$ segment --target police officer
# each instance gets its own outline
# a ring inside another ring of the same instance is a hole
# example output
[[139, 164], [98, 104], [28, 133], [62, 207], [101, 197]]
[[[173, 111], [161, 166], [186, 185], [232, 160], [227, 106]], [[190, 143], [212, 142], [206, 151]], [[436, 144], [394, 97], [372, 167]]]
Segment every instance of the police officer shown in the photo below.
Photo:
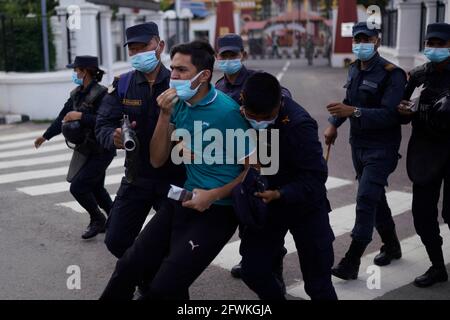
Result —
[[[412, 133], [408, 147], [407, 166], [408, 174], [413, 183], [413, 199], [412, 210], [415, 228], [425, 247], [432, 265], [425, 273], [414, 280], [414, 284], [419, 287], [428, 287], [438, 282], [448, 281], [448, 276], [444, 262], [438, 218], [438, 205], [442, 183], [444, 184], [443, 205], [442, 215], [445, 223], [450, 224], [450, 108], [448, 102], [450, 83], [450, 25], [446, 23], [429, 24], [427, 30], [424, 55], [431, 61], [410, 71], [408, 83], [405, 94], [405, 99], [399, 107], [400, 112], [406, 117], [408, 122], [412, 120]], [[420, 95], [419, 101], [414, 105], [408, 101], [416, 88], [423, 85], [424, 88]]]
[[352, 231], [352, 241], [350, 247], [345, 256], [333, 270], [333, 275], [345, 280], [357, 278], [361, 258], [367, 246], [372, 239], [374, 224], [383, 242], [380, 254], [375, 257], [374, 263], [379, 266], [387, 265], [394, 259], [399, 259], [401, 255], [400, 243], [397, 238], [393, 218], [385, 196], [385, 187], [388, 183], [388, 177], [396, 168], [399, 157], [398, 152], [401, 140], [401, 127], [400, 116], [397, 107], [403, 96], [406, 83], [406, 75], [404, 71], [382, 58], [377, 52], [380, 42], [377, 29], [368, 29], [367, 23], [362, 22], [353, 26], [353, 51], [358, 59], [350, 66], [346, 86], [346, 97], [343, 103], [331, 103], [326, 107], [331, 115], [329, 119], [330, 125], [325, 132], [325, 141], [327, 145], [334, 143], [337, 136], [337, 129], [348, 117], [350, 121], [350, 142], [352, 150], [352, 157], [359, 184], [358, 188], [355, 225]]
[[283, 286], [272, 270], [274, 261], [278, 261], [279, 248], [283, 246], [288, 229], [293, 236], [298, 252], [306, 292], [312, 299], [331, 300], [337, 299], [331, 279], [331, 270], [334, 258], [332, 242], [335, 238], [329, 222], [328, 214], [331, 210], [326, 194], [325, 184], [328, 174], [317, 132], [318, 128], [316, 121], [303, 108], [290, 98], [282, 96], [279, 82], [274, 76], [267, 73], [257, 73], [249, 77], [244, 87], [242, 113], [255, 129], [279, 130], [279, 168], [276, 174], [267, 176], [269, 189], [256, 195], [269, 205], [269, 213], [265, 226], [261, 229], [247, 228], [243, 231], [241, 247], [242, 257], [242, 279], [262, 299], [284, 299]]
[[99, 141], [108, 150], [123, 149], [121, 122], [124, 115], [128, 116], [137, 136], [137, 148], [133, 151], [126, 151], [126, 175], [122, 180], [108, 220], [108, 228], [105, 239], [106, 246], [113, 255], [120, 257], [131, 246], [142, 227], [151, 208], [157, 208], [161, 200], [166, 197], [170, 183], [179, 184], [185, 179], [184, 167], [176, 166], [169, 161], [163, 166], [157, 169], [152, 166], [149, 161], [149, 143], [158, 119], [159, 109], [156, 103], [156, 98], [169, 87], [170, 71], [164, 67], [160, 60], [165, 46], [164, 41], [160, 39], [157, 25], [152, 22], [131, 26], [126, 31], [127, 40], [125, 44], [128, 48], [134, 70], [122, 75], [114, 81], [99, 110], [99, 115], [97, 119], [96, 134]]
[[105, 231], [105, 217], [99, 207], [108, 215], [112, 206], [112, 201], [107, 191], [104, 187], [105, 172], [115, 155], [115, 150], [107, 150], [101, 147], [96, 141], [94, 131], [98, 109], [101, 102], [106, 93], [107, 89], [98, 83], [102, 80], [104, 71], [99, 68], [97, 57], [89, 56], [77, 56], [72, 64], [66, 66], [73, 69], [72, 80], [78, 86], [70, 93], [70, 97], [57, 117], [43, 135], [35, 140], [35, 147], [39, 148], [43, 143], [62, 132], [66, 139], [67, 143], [75, 147], [67, 179], [71, 183], [70, 191], [77, 201], [90, 215], [90, 223], [86, 230], [81, 237], [87, 239], [94, 237], [99, 233]]
[[[241, 104], [241, 95], [243, 87], [248, 78], [258, 71], [248, 69], [243, 65], [243, 61], [247, 59], [247, 53], [244, 49], [242, 38], [236, 34], [228, 34], [219, 38], [217, 42], [218, 50], [216, 57], [217, 61], [218, 69], [225, 73], [223, 77], [222, 77], [216, 82], [215, 87], [229, 96], [238, 103]], [[282, 264], [282, 260], [287, 251], [283, 246], [280, 250], [280, 262], [275, 271], [281, 280], [283, 271]], [[232, 276], [236, 278], [240, 278], [241, 262], [231, 269]], [[282, 87], [282, 93], [284, 96], [291, 97], [291, 94], [288, 89]]]

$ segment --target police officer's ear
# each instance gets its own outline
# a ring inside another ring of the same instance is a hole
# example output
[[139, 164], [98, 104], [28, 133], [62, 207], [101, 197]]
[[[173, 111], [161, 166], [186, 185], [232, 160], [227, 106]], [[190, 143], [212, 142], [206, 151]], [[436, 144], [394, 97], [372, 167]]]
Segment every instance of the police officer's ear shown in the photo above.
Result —
[[244, 50], [241, 52], [242, 56], [242, 61], [243, 61], [247, 60], [248, 56], [248, 53]]
[[376, 42], [375, 47], [377, 50], [381, 45], [381, 39], [382, 38], [378, 37]]
[[165, 48], [165, 44], [164, 40], [160, 40], [159, 43], [156, 53], [159, 59], [161, 57], [162, 53], [163, 53]]

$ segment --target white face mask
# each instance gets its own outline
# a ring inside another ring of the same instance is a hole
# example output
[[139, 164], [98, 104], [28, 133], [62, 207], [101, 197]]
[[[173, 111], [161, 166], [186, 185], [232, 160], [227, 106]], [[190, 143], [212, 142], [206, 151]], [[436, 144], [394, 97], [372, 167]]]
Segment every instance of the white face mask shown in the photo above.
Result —
[[269, 128], [268, 127], [271, 125], [275, 123], [278, 117], [278, 116], [271, 120], [257, 121], [253, 119], [248, 118], [244, 109], [244, 116], [249, 122], [252, 127], [257, 130]]

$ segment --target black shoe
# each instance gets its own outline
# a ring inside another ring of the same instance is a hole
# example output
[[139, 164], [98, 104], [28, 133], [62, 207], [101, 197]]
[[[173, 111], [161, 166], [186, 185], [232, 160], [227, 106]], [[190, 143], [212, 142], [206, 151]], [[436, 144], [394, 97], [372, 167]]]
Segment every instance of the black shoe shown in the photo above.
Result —
[[241, 279], [241, 275], [242, 265], [241, 266], [242, 261], [240, 262], [231, 269], [231, 274], [234, 278]]
[[392, 247], [386, 246], [388, 245], [383, 245], [380, 250], [379, 254], [375, 256], [374, 260], [374, 264], [378, 266], [385, 266], [390, 264], [392, 260], [396, 259], [400, 259], [402, 256], [402, 254], [400, 246]]
[[344, 257], [339, 263], [336, 267], [332, 268], [331, 272], [334, 276], [344, 280], [357, 279], [359, 270], [360, 263], [353, 262], [348, 259], [349, 258]]
[[422, 288], [431, 286], [439, 282], [444, 282], [448, 281], [448, 275], [445, 266], [441, 266], [437, 267], [433, 266], [428, 269], [426, 273], [414, 279], [414, 285]]
[[91, 221], [87, 228], [85, 232], [83, 233], [82, 238], [86, 240], [94, 237], [100, 233], [105, 232], [105, 219], [101, 220], [91, 220]]
[[387, 228], [377, 228], [378, 233], [379, 233], [383, 243], [383, 245], [380, 250], [380, 252], [374, 259], [374, 264], [378, 266], [382, 266], [389, 265], [393, 259], [400, 259], [402, 255], [400, 243], [397, 236], [396, 232], [395, 227], [391, 227]]

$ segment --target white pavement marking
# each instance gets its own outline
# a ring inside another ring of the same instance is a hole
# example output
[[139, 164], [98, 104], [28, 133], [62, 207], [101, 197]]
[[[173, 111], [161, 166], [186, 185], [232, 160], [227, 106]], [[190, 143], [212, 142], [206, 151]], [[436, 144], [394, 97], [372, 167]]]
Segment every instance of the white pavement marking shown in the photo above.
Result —
[[[79, 213], [83, 213], [87, 211], [76, 201], [68, 201], [70, 202], [57, 203], [56, 206], [60, 206], [68, 208], [74, 211]], [[113, 201], [115, 199], [116, 195], [117, 194], [112, 194], [114, 195], [110, 195]]]
[[342, 179], [333, 177], [328, 177], [328, 179], [326, 182], [326, 186], [327, 190], [329, 190], [347, 185], [353, 184], [353, 182], [349, 180]]
[[[401, 245], [403, 254], [401, 259], [393, 261], [390, 265], [379, 268], [380, 272], [380, 284], [379, 288], [368, 289], [368, 284], [375, 285], [374, 277], [375, 275], [374, 271], [368, 268], [373, 266], [373, 259], [379, 253], [376, 252], [366, 255], [362, 258], [358, 279], [346, 281], [333, 277], [333, 283], [339, 299], [344, 300], [372, 300], [398, 288], [409, 284], [413, 282], [414, 278], [422, 274], [427, 271], [431, 264], [419, 236], [416, 235], [401, 241]], [[447, 224], [440, 225], [440, 233], [444, 241], [442, 249], [446, 261], [450, 261], [450, 231]], [[304, 290], [304, 284], [302, 282], [294, 286], [292, 286], [286, 291], [292, 296], [309, 299]]]
[[[87, 211], [76, 201], [69, 201], [71, 202], [57, 203], [56, 206], [60, 206], [68, 208], [75, 211], [76, 212], [80, 213], [84, 213]], [[153, 208], [152, 208], [150, 212], [146, 218], [141, 230], [146, 226], [153, 217], [156, 212], [155, 212]], [[112, 194], [111, 197], [114, 200], [116, 196], [116, 194]]]
[[[31, 180], [66, 175], [69, 169], [69, 166], [62, 167], [54, 168], [50, 169], [36, 170], [20, 172], [13, 173], [0, 175], [0, 184], [10, 183], [15, 182]], [[123, 166], [124, 162], [124, 158], [115, 158], [111, 163], [108, 168], [115, 168]]]
[[69, 161], [73, 155], [70, 153], [65, 153], [51, 156], [37, 157], [28, 159], [16, 160], [0, 161], [0, 169], [6, 169], [20, 167], [34, 166], [52, 163], [62, 162]]
[[[68, 182], [59, 182], [53, 183], [48, 184], [38, 185], [30, 187], [17, 188], [17, 191], [22, 192], [31, 196], [35, 196], [51, 194], [69, 191], [70, 185]], [[111, 185], [120, 183], [122, 178], [125, 175], [122, 173], [118, 174], [106, 176], [105, 185]]]
[[277, 77], [278, 81], [281, 81], [285, 73], [288, 69], [290, 65], [290, 61], [287, 61], [283, 68], [281, 72], [277, 74], [276, 79]]
[[[332, 211], [329, 215], [330, 219], [330, 225], [331, 225], [336, 237], [344, 234], [348, 232], [353, 228], [355, 217], [355, 212], [356, 204], [345, 206]], [[237, 240], [226, 245], [212, 263], [213, 264], [229, 270], [241, 260], [239, 253], [240, 240]], [[386, 194], [389, 205], [393, 216], [398, 215], [406, 211], [410, 210], [412, 201], [412, 194], [397, 191], [393, 191]], [[295, 243], [293, 237], [289, 231], [285, 238], [285, 247], [289, 254], [297, 251], [296, 250]]]
[[[11, 142], [2, 144], [0, 144], [0, 150], [14, 149], [18, 149], [22, 147], [25, 147], [30, 146], [34, 148], [34, 140], [32, 139], [27, 139], [27, 140]], [[62, 135], [54, 138], [44, 143], [44, 147], [54, 142], [59, 142], [64, 141], [64, 137]]]
[[10, 151], [6, 151], [0, 152], [0, 158], [6, 158], [22, 156], [29, 155], [35, 155], [57, 151], [65, 150], [70, 151], [69, 147], [64, 143], [59, 143], [51, 145], [43, 146], [42, 145], [39, 149], [35, 149], [34, 145], [32, 143], [29, 148], [18, 150]]
[[43, 135], [42, 134], [45, 132], [44, 128], [43, 130], [39, 130], [21, 133], [16, 134], [4, 135], [0, 136], [0, 142], [4, 142], [18, 140], [30, 138], [36, 138]]

